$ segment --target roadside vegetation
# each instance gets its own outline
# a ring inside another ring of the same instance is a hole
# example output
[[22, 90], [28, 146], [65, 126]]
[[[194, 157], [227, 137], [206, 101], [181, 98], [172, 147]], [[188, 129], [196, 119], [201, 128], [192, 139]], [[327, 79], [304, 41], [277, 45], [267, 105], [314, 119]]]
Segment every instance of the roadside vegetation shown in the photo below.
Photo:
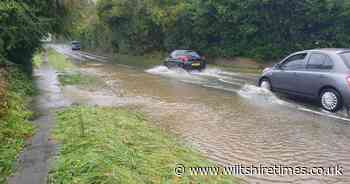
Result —
[[34, 130], [32, 126], [28, 121], [33, 114], [27, 109], [27, 97], [34, 95], [36, 92], [31, 75], [33, 66], [39, 66], [42, 61], [38, 54], [33, 61], [33, 57], [40, 49], [42, 44], [41, 40], [50, 34], [59, 34], [64, 32], [66, 27], [66, 20], [69, 13], [70, 7], [74, 8], [70, 0], [49, 0], [45, 1], [41, 0], [32, 0], [28, 1], [18, 0], [1, 0], [0, 3], [0, 184], [5, 183], [7, 178], [11, 173], [14, 168], [14, 164], [19, 153], [23, 148], [25, 140], [31, 136]]
[[34, 55], [33, 60], [33, 67], [36, 68], [40, 68], [40, 66], [41, 66], [43, 62], [44, 52], [36, 52], [38, 53]]
[[175, 176], [174, 171], [176, 164], [182, 164], [194, 166], [207, 166], [211, 164], [196, 152], [188, 148], [182, 146], [172, 137], [155, 127], [153, 127], [143, 114], [122, 108], [109, 108], [78, 106], [74, 106], [58, 112], [56, 117], [57, 125], [53, 132], [53, 136], [54, 140], [61, 144], [58, 156], [51, 171], [49, 183], [53, 184], [68, 183], [102, 183], [109, 184], [126, 183], [130, 184], [153, 183], [235, 183], [233, 177], [211, 176], [191, 176], [187, 175], [180, 177]]
[[350, 1], [310, 0], [300, 0], [296, 1], [284, 0], [252, 0], [248, 1], [234, 0], [211, 1], [207, 0], [172, 1], [146, 0], [99, 0], [95, 9], [95, 3], [80, 8], [80, 18], [76, 17], [76, 25], [72, 31], [73, 37], [82, 41], [84, 48], [98, 48], [120, 54], [141, 55], [157, 52], [168, 52], [174, 49], [193, 49], [211, 58], [223, 58], [246, 57], [267, 62], [278, 59], [293, 51], [324, 47], [338, 47], [345, 48], [349, 47], [350, 40], [348, 23], [350, 19]]
[[60, 72], [63, 72], [69, 70], [74, 69], [75, 66], [73, 64], [65, 55], [59, 53], [53, 49], [49, 48], [51, 49], [48, 49], [48, 61], [49, 65], [53, 67], [56, 70]]
[[29, 122], [29, 120], [33, 115], [28, 108], [28, 97], [35, 95], [37, 92], [33, 81], [17, 66], [12, 66], [0, 70], [0, 141], [0, 183], [5, 183], [8, 176], [12, 173], [18, 154], [24, 146], [25, 140], [33, 134], [34, 128]]
[[[68, 26], [65, 26], [67, 21], [66, 21], [70, 11], [70, 8], [74, 9], [74, 4], [69, 0], [56, 0], [58, 1], [49, 0], [45, 1], [39, 0], [24, 1], [20, 0], [2, 0], [0, 3], [0, 68], [10, 62], [18, 64], [28, 73], [32, 73], [32, 58], [42, 44], [41, 40], [48, 36], [50, 34], [63, 34]], [[79, 2], [78, 0], [73, 2]]]

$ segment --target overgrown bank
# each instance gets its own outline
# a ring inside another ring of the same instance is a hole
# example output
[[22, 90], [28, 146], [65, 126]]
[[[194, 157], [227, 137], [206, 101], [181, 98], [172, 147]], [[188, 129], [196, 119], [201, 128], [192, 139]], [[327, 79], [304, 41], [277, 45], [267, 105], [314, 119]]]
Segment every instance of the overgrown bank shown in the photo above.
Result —
[[76, 25], [72, 31], [73, 37], [82, 41], [84, 47], [101, 49], [115, 53], [141, 55], [159, 51], [168, 52], [174, 49], [194, 49], [210, 57], [228, 58], [237, 57], [244, 57], [253, 58], [259, 61], [268, 61], [278, 59], [293, 51], [324, 47], [348, 47], [350, 40], [348, 23], [350, 19], [350, 1], [308, 0], [291, 1], [287, 0], [269, 0], [265, 1], [257, 0], [244, 1], [235, 0], [210, 1], [206, 0], [170, 1], [148, 0], [101, 0], [80, 9], [81, 18], [76, 18]]
[[33, 114], [28, 108], [28, 97], [35, 95], [37, 90], [36, 89], [34, 83], [31, 78], [16, 66], [11, 66], [0, 69], [0, 183], [5, 183], [7, 178], [13, 171], [17, 156], [24, 146], [25, 140], [33, 134], [34, 128], [29, 122], [29, 120]]
[[56, 115], [57, 125], [54, 131], [54, 139], [61, 144], [60, 152], [50, 176], [50, 184], [69, 183], [106, 183], [104, 184], [133, 183], [137, 184], [146, 183], [216, 183], [221, 184], [236, 183], [232, 177], [228, 176], [191, 176], [187, 174], [182, 177], [175, 176], [174, 170], [177, 164], [182, 164], [190, 166], [207, 166], [212, 165], [197, 153], [180, 145], [175, 139], [150, 124], [142, 114], [130, 110], [118, 108], [106, 108], [96, 107], [76, 106], [63, 110]]

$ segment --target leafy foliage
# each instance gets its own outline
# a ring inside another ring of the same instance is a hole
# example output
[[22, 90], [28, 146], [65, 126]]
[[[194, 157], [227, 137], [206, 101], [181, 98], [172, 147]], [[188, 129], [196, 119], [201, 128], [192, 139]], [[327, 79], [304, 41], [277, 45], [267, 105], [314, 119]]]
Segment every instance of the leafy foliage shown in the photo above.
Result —
[[180, 48], [189, 49], [195, 49], [212, 56], [227, 57], [244, 56], [267, 60], [276, 58], [293, 51], [321, 47], [347, 47], [350, 40], [348, 33], [350, 28], [346, 26], [350, 19], [350, 3], [345, 0], [300, 0], [296, 1], [284, 0], [251, 0], [247, 1], [235, 0], [224, 0], [220, 1], [208, 0], [187, 0], [183, 1], [163, 0], [99, 0], [97, 6], [98, 19], [94, 19], [97, 24], [91, 24], [89, 29], [94, 30], [94, 25], [107, 25], [109, 30], [108, 34], [113, 48], [121, 53], [127, 53], [142, 54], [146, 52], [157, 50], [167, 51]]
[[71, 37], [72, 40], [80, 40], [81, 44], [84, 49], [94, 48], [96, 50], [100, 50], [106, 52], [106, 51], [110, 52], [116, 50], [112, 46], [111, 31], [104, 22], [100, 21], [97, 15], [97, 10], [95, 4], [92, 0], [80, 0], [80, 2], [75, 5], [74, 11], [68, 11], [71, 13], [67, 16], [70, 21], [70, 25], [66, 27], [68, 37]]
[[0, 65], [3, 65], [7, 60], [22, 65], [30, 74], [32, 67], [31, 60], [34, 53], [41, 45], [41, 39], [45, 38], [50, 33], [54, 34], [64, 32], [65, 16], [68, 11], [66, 2], [69, 0], [16, 0], [2, 0], [0, 3]]
[[[28, 119], [33, 115], [25, 106], [26, 102], [25, 96], [34, 95], [36, 92], [34, 85], [30, 78], [26, 75], [19, 69], [14, 67], [10, 67], [7, 71], [3, 71], [0, 79], [6, 83], [6, 88], [0, 90], [4, 90], [5, 96], [4, 102], [0, 108], [0, 142], [0, 183], [4, 183], [6, 181], [6, 177], [10, 174], [12, 170], [18, 154], [23, 147], [25, 139], [29, 137], [33, 133], [33, 129], [32, 125], [28, 123]], [[0, 98], [0, 102], [4, 99]]]

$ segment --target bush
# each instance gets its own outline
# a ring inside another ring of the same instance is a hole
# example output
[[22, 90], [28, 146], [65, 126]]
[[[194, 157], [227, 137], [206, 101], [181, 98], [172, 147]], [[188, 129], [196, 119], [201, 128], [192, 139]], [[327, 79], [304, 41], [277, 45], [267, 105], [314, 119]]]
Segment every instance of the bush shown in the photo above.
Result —
[[[144, 0], [99, 0], [97, 10], [91, 12], [91, 5], [89, 9], [93, 17], [93, 24], [84, 24], [87, 29], [79, 34], [83, 40], [89, 39], [90, 43], [97, 43], [103, 38], [109, 40], [105, 43], [119, 53], [142, 54], [157, 51], [169, 51], [175, 49], [194, 49], [213, 57], [228, 57], [243, 56], [256, 58], [260, 60], [269, 60], [279, 58], [292, 51], [321, 47], [348, 47], [350, 39], [348, 33], [350, 28], [346, 26], [350, 19], [350, 3], [346, 1], [310, 0], [291, 1], [287, 0], [268, 0], [264, 1], [256, 0], [245, 1], [231, 0], [214, 1], [204, 0], [174, 1]], [[104, 29], [109, 31], [96, 32], [100, 25], [104, 25]], [[98, 48], [99, 44], [89, 44]]]
[[25, 139], [31, 136], [33, 132], [33, 128], [31, 124], [29, 124], [28, 120], [33, 114], [27, 109], [26, 104], [26, 97], [32, 95], [36, 93], [33, 83], [29, 77], [25, 74], [19, 68], [11, 67], [7, 68], [8, 72], [3, 70], [1, 76], [1, 83], [6, 83], [0, 87], [3, 98], [5, 95], [5, 100], [0, 97], [0, 101], [2, 101], [2, 105], [0, 108], [1, 113], [0, 120], [0, 183], [4, 183], [6, 181], [6, 177], [11, 173], [13, 166], [16, 161], [17, 155], [21, 150], [23, 148]]
[[32, 69], [32, 57], [41, 45], [41, 40], [49, 34], [47, 33], [62, 33], [64, 26], [64, 21], [67, 10], [64, 5], [67, 0], [54, 1], [48, 0], [49, 1], [35, 0], [28, 1], [18, 0], [2, 0], [0, 3], [0, 65], [4, 64], [6, 60], [22, 65], [23, 68], [26, 69], [27, 73], [31, 73]]

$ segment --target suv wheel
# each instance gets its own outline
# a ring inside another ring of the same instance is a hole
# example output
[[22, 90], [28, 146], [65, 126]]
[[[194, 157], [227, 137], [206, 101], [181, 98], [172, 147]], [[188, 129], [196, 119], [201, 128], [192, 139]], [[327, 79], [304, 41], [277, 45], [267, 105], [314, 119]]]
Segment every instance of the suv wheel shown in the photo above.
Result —
[[340, 95], [336, 90], [332, 89], [326, 89], [322, 91], [320, 97], [320, 101], [322, 108], [326, 110], [331, 112], [335, 112], [339, 110], [342, 106], [342, 100]]
[[262, 79], [260, 83], [260, 87], [267, 90], [272, 91], [272, 87], [270, 81], [267, 79]]

